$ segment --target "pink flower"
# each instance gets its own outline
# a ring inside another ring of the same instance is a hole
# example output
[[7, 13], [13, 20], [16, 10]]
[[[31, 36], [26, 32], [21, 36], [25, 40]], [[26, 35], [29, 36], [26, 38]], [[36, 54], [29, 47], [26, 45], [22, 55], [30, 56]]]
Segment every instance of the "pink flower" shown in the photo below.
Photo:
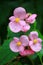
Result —
[[24, 47], [27, 46], [28, 46], [29, 42], [28, 37], [24, 35], [23, 35], [19, 38], [21, 39], [14, 37], [15, 38], [11, 41], [10, 45], [10, 49], [14, 52], [19, 52], [24, 51]]
[[30, 49], [26, 50], [26, 48], [24, 51], [20, 52], [21, 57], [22, 56], [25, 56], [34, 54], [34, 51]]
[[37, 14], [35, 14], [27, 13], [26, 16], [26, 22], [30, 24], [33, 24], [34, 23], [37, 16]]
[[30, 26], [24, 21], [26, 14], [26, 12], [24, 8], [20, 7], [19, 7], [15, 9], [13, 13], [13, 17], [12, 15], [9, 19], [10, 21], [9, 26], [11, 30], [11, 31], [16, 33], [21, 31], [25, 32], [29, 30], [30, 28]]
[[30, 38], [29, 44], [30, 48], [35, 52], [39, 52], [41, 49], [42, 47], [41, 43], [43, 41], [39, 38], [38, 37], [38, 33], [36, 31], [32, 31], [31, 33], [30, 31], [29, 40]]

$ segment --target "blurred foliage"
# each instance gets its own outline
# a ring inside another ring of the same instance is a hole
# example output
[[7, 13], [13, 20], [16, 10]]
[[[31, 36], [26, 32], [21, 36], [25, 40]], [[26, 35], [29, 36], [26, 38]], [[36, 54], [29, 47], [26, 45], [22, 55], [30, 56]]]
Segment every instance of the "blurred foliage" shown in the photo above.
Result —
[[2, 47], [0, 47], [0, 65], [4, 65], [9, 62], [13, 60], [11, 59], [15, 59], [18, 55], [18, 53], [15, 53], [11, 51], [9, 47], [9, 43], [11, 42], [12, 38], [9, 39], [4, 41], [4, 43]]

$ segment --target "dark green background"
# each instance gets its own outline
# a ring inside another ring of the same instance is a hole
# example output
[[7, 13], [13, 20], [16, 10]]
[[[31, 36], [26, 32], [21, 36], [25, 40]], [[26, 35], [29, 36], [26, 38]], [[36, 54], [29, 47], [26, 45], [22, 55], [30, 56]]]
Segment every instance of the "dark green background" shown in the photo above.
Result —
[[37, 18], [37, 27], [41, 33], [42, 35], [43, 33], [43, 0], [0, 0], [0, 43], [3, 43], [3, 40], [6, 39], [7, 33], [7, 27], [9, 22], [9, 18], [12, 14], [14, 9], [17, 7], [23, 7], [28, 11], [26, 12], [35, 13], [38, 15]]

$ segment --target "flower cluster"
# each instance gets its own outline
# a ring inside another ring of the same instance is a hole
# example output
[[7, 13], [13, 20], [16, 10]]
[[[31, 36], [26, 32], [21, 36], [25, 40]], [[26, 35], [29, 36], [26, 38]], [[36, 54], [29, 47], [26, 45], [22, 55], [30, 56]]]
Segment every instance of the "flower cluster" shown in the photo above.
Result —
[[33, 32], [30, 32], [29, 36], [23, 35], [19, 38], [15, 37], [13, 39], [10, 44], [10, 49], [14, 52], [19, 52], [21, 56], [22, 54], [22, 56], [34, 54], [35, 52], [39, 52], [41, 50], [42, 46], [41, 44], [42, 40], [39, 38], [38, 37], [38, 33], [35, 31], [31, 31]]
[[[14, 52], [19, 52], [20, 55], [23, 56], [34, 54], [35, 52], [39, 52], [41, 50], [42, 46], [41, 42], [43, 41], [39, 38], [38, 37], [38, 32], [34, 31], [33, 31], [31, 32], [30, 33], [27, 37], [27, 35], [21, 35], [20, 38], [14, 37], [13, 39], [10, 43], [10, 49]], [[26, 10], [24, 8], [20, 7], [19, 7], [15, 9], [13, 13], [13, 17], [12, 15], [9, 19], [10, 20], [9, 27], [12, 32], [17, 33], [21, 31], [23, 32], [27, 32], [30, 28], [30, 24], [33, 24], [35, 22], [37, 15], [36, 14], [26, 13]]]
[[35, 22], [35, 18], [38, 16], [35, 14], [26, 13], [26, 10], [24, 8], [20, 7], [19, 7], [15, 9], [13, 13], [13, 17], [12, 15], [9, 19], [10, 20], [9, 27], [11, 31], [16, 33], [21, 31], [26, 32], [30, 29], [30, 25], [28, 24], [33, 24]]

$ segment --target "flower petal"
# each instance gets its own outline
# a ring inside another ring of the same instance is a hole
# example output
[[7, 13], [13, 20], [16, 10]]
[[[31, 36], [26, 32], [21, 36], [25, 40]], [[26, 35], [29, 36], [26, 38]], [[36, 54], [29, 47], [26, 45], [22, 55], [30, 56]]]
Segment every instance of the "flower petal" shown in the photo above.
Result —
[[11, 21], [14, 21], [15, 17], [13, 16], [9, 17], [10, 22]]
[[22, 45], [18, 47], [19, 51], [20, 52], [24, 51], [24, 45], [23, 47]]
[[22, 35], [20, 38], [20, 42], [21, 41], [23, 46], [28, 46], [29, 42], [29, 40], [27, 36], [26, 35]]
[[29, 36], [31, 40], [33, 40], [37, 38], [38, 38], [38, 33], [36, 31], [32, 31], [32, 33], [31, 31]]
[[33, 14], [28, 18], [31, 19], [35, 19], [37, 16], [37, 14]]
[[16, 33], [21, 31], [21, 26], [18, 24], [20, 23], [10, 22], [9, 25], [11, 31]]
[[20, 53], [21, 56], [25, 56], [34, 54], [34, 51], [30, 50], [23, 50], [25, 51], [21, 52]]
[[29, 45], [30, 47], [33, 43], [33, 41], [29, 41]]
[[30, 46], [30, 48], [35, 52], [39, 52], [41, 50], [42, 46], [40, 43], [37, 43]]
[[23, 32], [27, 32], [30, 28], [30, 25], [27, 24], [23, 26], [22, 29]]
[[27, 19], [30, 15], [28, 12], [25, 17]]
[[19, 23], [21, 26], [25, 26], [26, 24], [26, 22], [22, 20], [21, 19]]
[[39, 44], [40, 43], [42, 42], [42, 39], [40, 38], [37, 39]]
[[13, 41], [11, 41], [10, 45], [10, 49], [14, 52], [19, 52], [19, 50], [17, 46], [16, 47], [16, 43], [13, 39]]
[[26, 15], [26, 12], [24, 8], [20, 7], [19, 7], [15, 9], [14, 12], [14, 16], [20, 18], [20, 19], [24, 19]]
[[19, 38], [15, 37], [13, 38], [15, 42], [18, 42], [19, 40]]
[[22, 31], [25, 32], [29, 30], [30, 28], [30, 27], [25, 21], [21, 20], [20, 21], [19, 23], [22, 27]]
[[35, 18], [38, 16], [36, 14], [32, 14], [31, 16], [26, 19], [26, 23], [27, 22], [31, 24], [35, 22]]
[[30, 21], [28, 17], [26, 20], [27, 23], [32, 24], [35, 22], [35, 19], [32, 20], [31, 18]]

